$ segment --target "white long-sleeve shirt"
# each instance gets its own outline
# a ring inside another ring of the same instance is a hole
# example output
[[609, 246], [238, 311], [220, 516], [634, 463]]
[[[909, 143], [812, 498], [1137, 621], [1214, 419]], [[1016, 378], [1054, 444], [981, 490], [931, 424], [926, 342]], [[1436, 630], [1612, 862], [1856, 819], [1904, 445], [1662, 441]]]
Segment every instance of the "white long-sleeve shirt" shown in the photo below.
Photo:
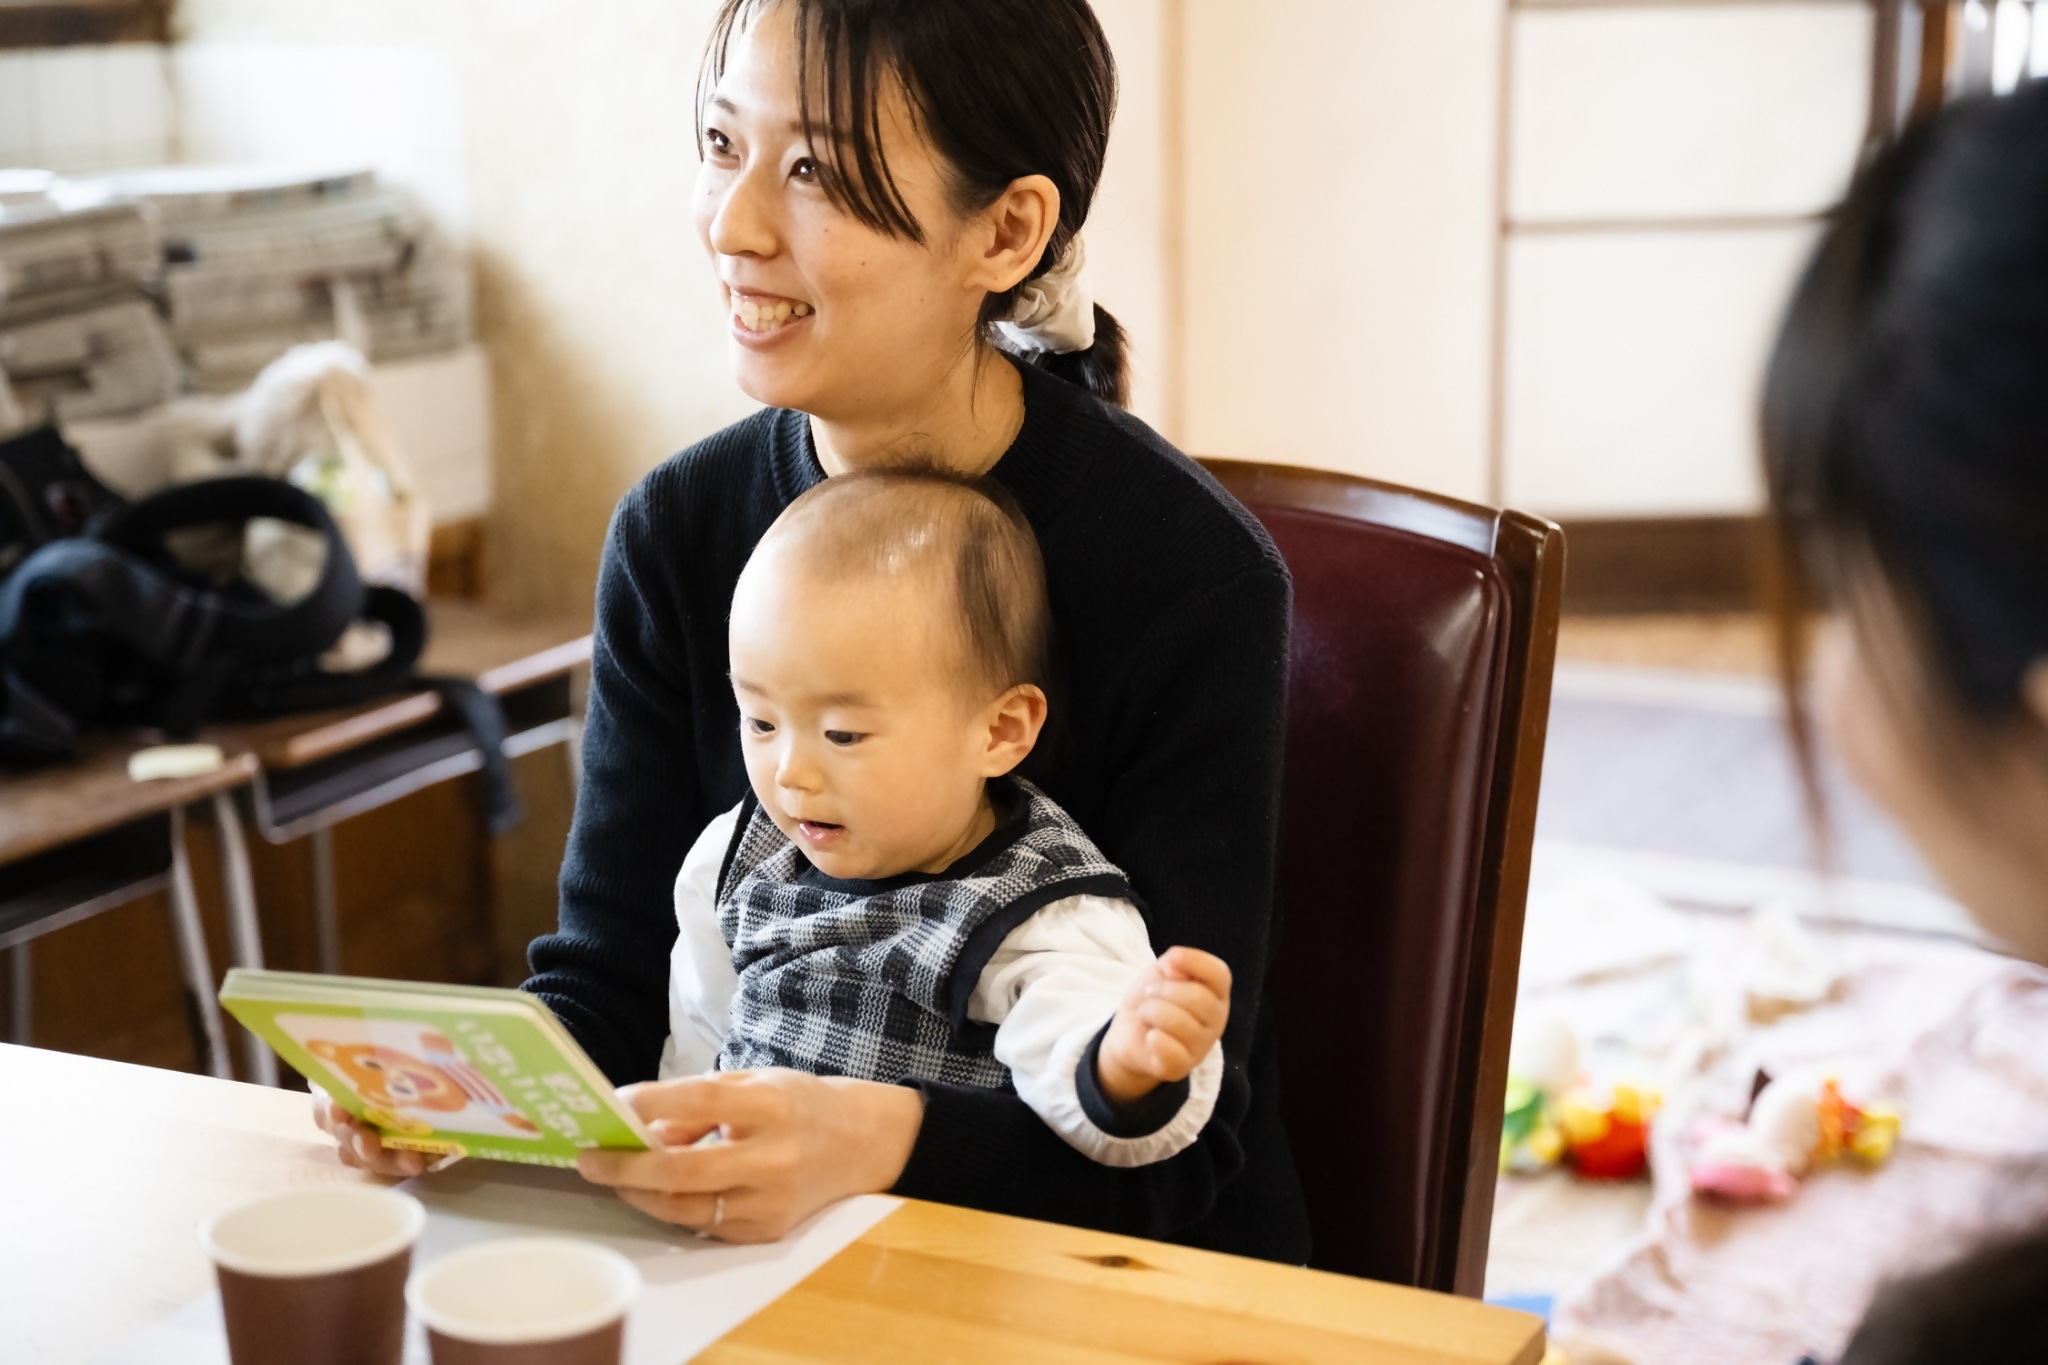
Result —
[[[1214, 1045], [1190, 1074], [1187, 1099], [1165, 1125], [1141, 1137], [1114, 1137], [1087, 1117], [1075, 1076], [1092, 1040], [1116, 1010], [1134, 980], [1156, 958], [1142, 916], [1129, 901], [1079, 894], [1046, 905], [1006, 937], [981, 972], [967, 1010], [969, 1019], [997, 1026], [994, 1056], [1010, 1069], [1018, 1095], [1072, 1146], [1103, 1164], [1128, 1168], [1165, 1160], [1192, 1144], [1212, 1114], [1220, 1085], [1223, 1053]], [[687, 853], [675, 885], [674, 901], [679, 933], [672, 954], [669, 994], [670, 1030], [658, 1072], [664, 1080], [711, 1071], [724, 1044], [737, 976], [719, 925], [716, 903], [718, 874], [741, 810], [737, 806], [710, 822]]]

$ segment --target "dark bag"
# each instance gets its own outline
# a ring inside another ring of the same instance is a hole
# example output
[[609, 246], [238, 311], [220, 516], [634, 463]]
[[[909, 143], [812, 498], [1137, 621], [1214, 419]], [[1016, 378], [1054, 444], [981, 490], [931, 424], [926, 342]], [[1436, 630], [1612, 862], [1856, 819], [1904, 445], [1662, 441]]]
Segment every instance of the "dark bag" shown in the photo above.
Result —
[[[419, 604], [399, 590], [363, 586], [342, 536], [318, 498], [281, 480], [240, 476], [175, 486], [127, 507], [103, 508], [86, 534], [47, 541], [0, 579], [0, 758], [43, 762], [70, 754], [80, 724], [97, 721], [153, 726], [181, 738], [203, 720], [244, 718], [352, 704], [409, 682], [426, 637]], [[169, 547], [175, 534], [222, 523], [234, 528], [255, 517], [273, 518], [320, 533], [326, 546], [318, 583], [302, 600], [283, 606], [239, 576], [211, 581], [180, 562]], [[357, 673], [326, 673], [317, 661], [357, 619], [382, 621], [391, 633], [391, 650], [381, 662]]]
[[[420, 677], [414, 671], [427, 637], [420, 604], [396, 588], [363, 585], [344, 538], [319, 499], [287, 482], [261, 477], [224, 478], [172, 487], [131, 505], [97, 481], [53, 427], [0, 444], [0, 761], [49, 762], [69, 756], [81, 725], [97, 721], [153, 726], [178, 739], [205, 720], [249, 718], [352, 705], [407, 686], [436, 689], [469, 730], [483, 754], [483, 812], [494, 835], [515, 828], [523, 817], [503, 748], [507, 727], [499, 701], [466, 679]], [[283, 606], [239, 575], [240, 532], [256, 516], [295, 524], [318, 532], [325, 546], [319, 581], [302, 600]], [[318, 661], [356, 620], [381, 621], [390, 633], [389, 654], [370, 668], [348, 673], [324, 672]], [[209, 576], [173, 554], [171, 544], [181, 533], [224, 524], [233, 569]]]
[[4, 578], [36, 549], [53, 540], [83, 534], [96, 516], [123, 505], [123, 499], [94, 478], [54, 427], [44, 427], [0, 443], [0, 580]]

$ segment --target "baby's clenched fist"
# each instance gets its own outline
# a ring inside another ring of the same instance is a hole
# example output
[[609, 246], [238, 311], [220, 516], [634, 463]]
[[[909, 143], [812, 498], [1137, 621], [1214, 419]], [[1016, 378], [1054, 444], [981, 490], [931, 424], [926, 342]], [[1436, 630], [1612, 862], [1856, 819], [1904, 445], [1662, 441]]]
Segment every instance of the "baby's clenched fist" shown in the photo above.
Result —
[[1184, 1080], [1220, 1038], [1228, 1019], [1231, 976], [1228, 966], [1219, 957], [1187, 947], [1173, 947], [1159, 957], [1135, 981], [1115, 1014], [1097, 1052], [1097, 1083], [1103, 1095], [1113, 1103], [1128, 1103], [1143, 1097], [1159, 1085]]

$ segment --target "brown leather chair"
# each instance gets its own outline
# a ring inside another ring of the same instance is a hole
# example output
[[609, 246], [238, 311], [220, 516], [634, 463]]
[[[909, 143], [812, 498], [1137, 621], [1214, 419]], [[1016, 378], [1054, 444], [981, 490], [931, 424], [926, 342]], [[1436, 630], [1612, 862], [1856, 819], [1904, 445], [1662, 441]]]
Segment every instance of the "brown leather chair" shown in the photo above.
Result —
[[1476, 1297], [1482, 1290], [1497, 1167], [1509, 1042], [1563, 575], [1563, 536], [1554, 524], [1335, 473], [1213, 458], [1203, 464], [1266, 525], [1292, 572], [1294, 599], [1278, 895], [1278, 944], [1265, 987], [1279, 1037], [1282, 1111], [1309, 1201], [1314, 1267]]

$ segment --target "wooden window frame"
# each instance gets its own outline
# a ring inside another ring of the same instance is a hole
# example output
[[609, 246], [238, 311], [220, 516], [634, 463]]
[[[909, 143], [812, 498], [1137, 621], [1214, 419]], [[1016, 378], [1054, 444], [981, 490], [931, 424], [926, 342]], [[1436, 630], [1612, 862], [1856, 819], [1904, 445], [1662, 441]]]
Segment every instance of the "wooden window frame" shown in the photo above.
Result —
[[[1966, 96], [1992, 92], [1990, 45], [1996, 40], [1971, 38], [1964, 21], [1965, 0], [1872, 0], [1877, 13], [1876, 78], [1873, 93], [1872, 136], [1878, 143], [1889, 139], [1910, 123], [1938, 112], [1945, 104]], [[2048, 24], [2048, 0], [2028, 0], [2030, 25]], [[1917, 14], [1917, 40], [1907, 47], [1907, 14]], [[1988, 9], [1996, 9], [1997, 0], [1982, 0]]]
[[0, 49], [44, 48], [74, 45], [98, 45], [135, 42], [164, 43], [170, 39], [171, 0], [0, 0]]

